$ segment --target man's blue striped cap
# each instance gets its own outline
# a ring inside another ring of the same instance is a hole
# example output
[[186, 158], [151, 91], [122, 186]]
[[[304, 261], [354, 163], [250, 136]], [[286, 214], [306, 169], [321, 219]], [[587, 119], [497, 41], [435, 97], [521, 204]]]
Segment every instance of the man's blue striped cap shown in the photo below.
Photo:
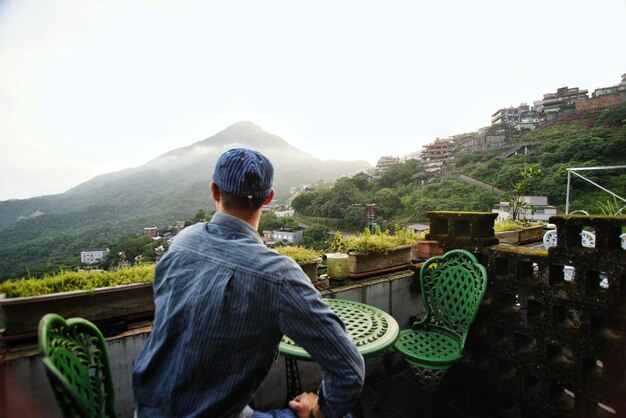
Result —
[[213, 180], [219, 189], [236, 196], [266, 198], [270, 193], [272, 188], [273, 176], [273, 167], [269, 159], [259, 152], [253, 150], [242, 148], [236, 148], [227, 151], [220, 156], [216, 164], [213, 176]]

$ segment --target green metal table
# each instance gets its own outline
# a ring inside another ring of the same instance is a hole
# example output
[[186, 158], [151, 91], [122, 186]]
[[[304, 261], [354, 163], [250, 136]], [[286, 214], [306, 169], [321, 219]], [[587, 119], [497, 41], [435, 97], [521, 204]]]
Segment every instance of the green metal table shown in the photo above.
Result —
[[[333, 312], [343, 321], [348, 335], [353, 341], [357, 349], [364, 358], [383, 353], [395, 342], [399, 333], [399, 326], [396, 320], [389, 314], [373, 306], [349, 300], [326, 298], [325, 300]], [[301, 393], [301, 384], [296, 360], [315, 361], [306, 351], [287, 336], [283, 336], [279, 346], [279, 352], [286, 359], [287, 391], [287, 400], [291, 399]], [[385, 362], [386, 370], [390, 366]]]

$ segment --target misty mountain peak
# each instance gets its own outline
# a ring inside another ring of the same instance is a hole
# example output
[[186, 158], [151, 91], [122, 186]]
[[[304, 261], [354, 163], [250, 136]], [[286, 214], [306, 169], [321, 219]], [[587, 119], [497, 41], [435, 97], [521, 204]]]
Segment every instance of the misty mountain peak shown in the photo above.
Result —
[[238, 147], [247, 147], [261, 150], [278, 146], [282, 147], [291, 146], [278, 136], [271, 134], [265, 131], [259, 126], [249, 121], [240, 121], [230, 126], [211, 137], [197, 143], [197, 145], [206, 146], [219, 146], [217, 145], [227, 146], [227, 148]]

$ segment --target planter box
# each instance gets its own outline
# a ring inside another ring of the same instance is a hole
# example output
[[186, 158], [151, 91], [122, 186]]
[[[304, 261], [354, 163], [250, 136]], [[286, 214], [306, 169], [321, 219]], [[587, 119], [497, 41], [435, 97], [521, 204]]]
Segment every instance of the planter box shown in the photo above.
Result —
[[91, 291], [79, 291], [60, 293], [38, 296], [0, 299], [0, 313], [4, 320], [4, 330], [1, 335], [2, 339], [10, 340], [36, 335], [39, 321], [46, 313], [56, 313], [67, 318], [77, 316], [87, 319], [99, 325], [126, 319], [150, 319], [154, 316], [153, 287], [151, 283], [143, 283], [96, 289]]
[[352, 252], [348, 254], [348, 276], [354, 278], [365, 277], [372, 274], [397, 270], [408, 267], [410, 264], [411, 245], [404, 245], [386, 253], [377, 253], [365, 254]]
[[318, 277], [317, 275], [319, 262], [321, 261], [321, 258], [319, 258], [315, 260], [307, 263], [298, 263], [306, 275], [310, 278], [311, 282], [315, 282], [316, 281]]
[[523, 244], [536, 241], [541, 241], [543, 234], [544, 225], [539, 225], [526, 228], [519, 230], [507, 231], [495, 232], [495, 235], [501, 243], [519, 244]]

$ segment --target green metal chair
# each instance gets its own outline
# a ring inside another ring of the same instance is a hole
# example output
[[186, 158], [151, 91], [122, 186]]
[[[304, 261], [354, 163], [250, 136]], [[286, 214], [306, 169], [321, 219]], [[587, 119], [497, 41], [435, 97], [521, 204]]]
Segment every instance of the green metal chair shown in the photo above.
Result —
[[91, 322], [82, 318], [69, 318], [67, 321], [59, 315], [51, 313], [44, 316], [39, 323], [38, 335], [39, 341], [39, 349], [46, 372], [61, 410], [65, 417], [79, 417], [83, 418], [102, 417], [116, 417], [114, 409], [114, 391], [108, 354], [103, 336], [99, 329]]
[[461, 360], [468, 331], [473, 321], [486, 290], [487, 274], [485, 269], [472, 254], [464, 250], [452, 250], [443, 255], [430, 258], [421, 266], [420, 279], [424, 310], [423, 317], [412, 325], [411, 329], [402, 330], [393, 348], [403, 356], [417, 376], [419, 385], [426, 395], [431, 395], [437, 388], [446, 371], [454, 364]]

